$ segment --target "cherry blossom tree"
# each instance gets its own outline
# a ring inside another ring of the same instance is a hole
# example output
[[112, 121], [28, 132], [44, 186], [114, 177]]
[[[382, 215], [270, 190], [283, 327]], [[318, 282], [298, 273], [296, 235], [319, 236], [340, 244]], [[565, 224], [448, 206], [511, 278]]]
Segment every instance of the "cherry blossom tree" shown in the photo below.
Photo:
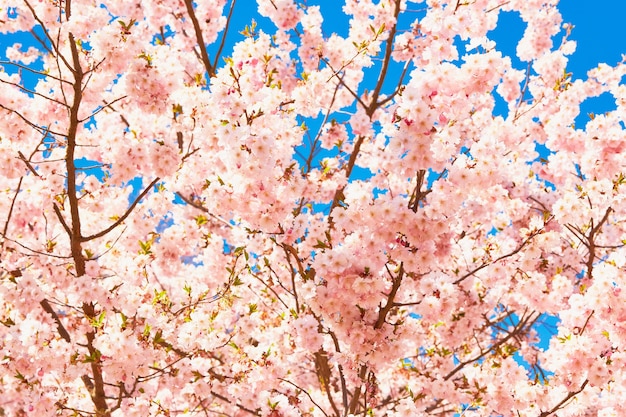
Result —
[[[3, 0], [0, 33], [29, 35], [39, 47], [9, 46], [0, 74], [0, 217], [1, 315], [0, 415], [15, 416], [376, 416], [620, 416], [625, 414], [626, 281], [625, 64], [601, 65], [576, 81], [567, 71], [568, 57], [575, 49], [571, 27], [563, 23], [555, 0], [347, 0], [342, 9], [350, 23], [344, 35], [324, 32], [321, 8], [288, 0], [258, 0], [258, 12], [276, 27], [233, 27], [233, 15], [253, 2], [172, 0], [168, 1]], [[517, 13], [527, 25], [517, 47], [518, 69], [489, 36], [502, 12]], [[573, 125], [583, 100], [608, 93], [614, 98], [615, 111], [590, 117], [584, 126]], [[540, 334], [554, 333], [545, 349], [539, 346]], [[244, 37], [229, 50], [228, 43], [240, 30]], [[504, 115], [495, 111], [497, 99], [506, 103]], [[540, 158], [538, 144], [550, 151]]]

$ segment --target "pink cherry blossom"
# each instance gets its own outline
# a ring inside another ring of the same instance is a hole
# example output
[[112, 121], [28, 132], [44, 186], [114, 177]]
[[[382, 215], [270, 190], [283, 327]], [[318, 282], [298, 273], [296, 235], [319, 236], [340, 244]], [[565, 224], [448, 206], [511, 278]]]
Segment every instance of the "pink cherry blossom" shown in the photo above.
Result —
[[[0, 76], [0, 254], [0, 331], [2, 396], [0, 414], [131, 416], [183, 415], [280, 416], [561, 416], [624, 415], [626, 315], [623, 299], [626, 231], [624, 132], [626, 109], [625, 64], [599, 64], [587, 74], [569, 74], [567, 67], [577, 32], [562, 21], [557, 1], [346, 0], [337, 5], [268, 0], [242, 4], [220, 0], [197, 2], [27, 2], [6, 1], [1, 33], [34, 37], [7, 46]], [[490, 35], [503, 11], [517, 14], [527, 24], [513, 60]], [[605, 94], [613, 98], [616, 109], [579, 123], [582, 102]], [[244, 7], [252, 7], [266, 23], [236, 27]], [[343, 16], [345, 27], [331, 27], [338, 20], [329, 12]], [[507, 111], [495, 108], [502, 97]]]

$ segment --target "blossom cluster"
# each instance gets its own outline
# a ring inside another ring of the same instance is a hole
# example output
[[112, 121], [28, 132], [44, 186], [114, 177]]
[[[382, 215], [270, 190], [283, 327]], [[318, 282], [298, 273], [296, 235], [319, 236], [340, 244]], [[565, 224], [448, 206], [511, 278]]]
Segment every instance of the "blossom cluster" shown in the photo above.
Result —
[[[556, 0], [464, 1], [347, 0], [335, 12], [344, 15], [347, 30], [328, 34], [327, 5], [307, 5], [291, 0], [257, 0], [255, 11], [272, 24], [234, 28], [241, 5], [237, 1], [5, 1], [0, 33], [31, 33], [37, 49], [14, 42], [5, 49], [0, 71], [0, 327], [0, 415], [156, 416], [160, 415], [299, 416], [537, 416], [624, 415], [626, 320], [623, 286], [626, 254], [626, 154], [623, 141], [626, 118], [626, 63], [603, 64], [574, 80], [566, 69], [575, 45], [571, 26], [563, 24]], [[489, 35], [504, 12], [516, 13], [527, 24], [512, 60]], [[583, 101], [606, 93], [614, 99], [615, 109], [576, 126]]]

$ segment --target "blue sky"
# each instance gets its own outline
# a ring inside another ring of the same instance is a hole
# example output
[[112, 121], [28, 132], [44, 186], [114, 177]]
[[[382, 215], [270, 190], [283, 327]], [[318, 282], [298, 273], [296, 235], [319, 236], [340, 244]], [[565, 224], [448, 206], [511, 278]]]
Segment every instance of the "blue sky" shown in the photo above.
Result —
[[[559, 7], [563, 16], [563, 21], [575, 25], [570, 39], [577, 41], [577, 50], [570, 58], [568, 70], [573, 73], [573, 79], [584, 78], [587, 71], [602, 62], [612, 65], [620, 61], [622, 54], [626, 54], [626, 25], [624, 21], [626, 14], [626, 0], [600, 0], [594, 3], [577, 0], [561, 0]], [[243, 37], [237, 33], [254, 18], [258, 22], [258, 28], [271, 33], [275, 28], [268, 20], [258, 15], [254, 7], [248, 7], [249, 1], [238, 0], [236, 6], [227, 45], [223, 55], [228, 57], [233, 42]], [[516, 41], [522, 36], [523, 26], [520, 19], [511, 13], [501, 13], [498, 28], [493, 34], [502, 52], [514, 56]], [[335, 32], [343, 35], [347, 33], [347, 20], [341, 11], [342, 1], [332, 0], [308, 0], [308, 5], [319, 4], [325, 19], [323, 27], [326, 35]], [[30, 35], [0, 35], [0, 57], [4, 58], [5, 48], [19, 41], [26, 46], [35, 45]], [[582, 115], [592, 111], [599, 113], [609, 109], [611, 103], [594, 99], [592, 103], [586, 103]], [[408, 3], [412, 9], [424, 8], [424, 4]], [[0, 12], [6, 18], [7, 10]]]
[[[626, 17], [626, 1], [620, 0], [607, 0], [594, 2], [592, 7], [590, 2], [582, 2], [578, 0], [563, 0], [560, 8], [565, 22], [571, 23], [575, 26], [571, 38], [577, 41], [577, 50], [570, 58], [568, 68], [573, 74], [574, 79], [583, 78], [588, 70], [596, 67], [598, 63], [604, 63], [614, 65], [622, 60], [622, 55], [626, 53], [626, 25], [623, 21]], [[581, 116], [593, 112], [597, 114], [616, 108], [607, 93], [606, 94], [598, 98], [588, 100], [582, 104]], [[588, 6], [583, 8], [582, 4]]]
[[[561, 0], [559, 6], [565, 23], [571, 23], [574, 27], [569, 39], [577, 41], [576, 52], [569, 57], [568, 71], [572, 73], [572, 79], [586, 78], [586, 73], [600, 63], [614, 65], [622, 60], [622, 54], [626, 54], [626, 25], [623, 20], [626, 15], [626, 0], [601, 0], [593, 3], [576, 0]], [[523, 33], [525, 25], [515, 13], [500, 13], [498, 28], [490, 34], [497, 43], [497, 49], [510, 56], [515, 57], [515, 48]], [[348, 29], [347, 19], [341, 10], [344, 1], [330, 0], [307, 0], [308, 5], [320, 5], [324, 19], [323, 29], [326, 36], [334, 32], [346, 36]], [[232, 31], [229, 36], [229, 40], [242, 39], [237, 31], [253, 19], [258, 23], [257, 28], [271, 33], [276, 29], [269, 20], [258, 15], [253, 8], [248, 8], [240, 0], [236, 6]], [[607, 94], [600, 97], [586, 100], [583, 104], [577, 123], [578, 127], [584, 127], [590, 113], [598, 114], [615, 108], [612, 97]], [[410, 9], [423, 9], [425, 4], [409, 3]], [[306, 120], [313, 133], [318, 127], [314, 121]], [[495, 110], [504, 114], [505, 105]], [[371, 85], [375, 80], [368, 82], [367, 77], [363, 85]], [[224, 52], [227, 56], [232, 43], [231, 42]], [[526, 64], [519, 64], [519, 69], [525, 70]], [[396, 65], [395, 70], [398, 75], [401, 67]], [[546, 150], [538, 149], [544, 158]], [[555, 37], [555, 43], [560, 42], [560, 37]], [[402, 21], [403, 25], [408, 26], [408, 22]], [[330, 155], [326, 152], [319, 157]], [[389, 81], [395, 81], [392, 76]], [[461, 48], [460, 53], [465, 53]], [[519, 62], [514, 58], [513, 62]]]
[[593, 3], [576, 0], [562, 0], [560, 8], [564, 21], [572, 23], [575, 27], [571, 38], [577, 41], [577, 51], [570, 59], [570, 66], [575, 78], [602, 62], [612, 65], [621, 61], [621, 55], [626, 53], [626, 26], [624, 22], [626, 15], [626, 2], [622, 0], [601, 0]]
[[[570, 58], [569, 70], [574, 73], [574, 79], [583, 77], [589, 69], [593, 68], [602, 62], [612, 65], [620, 61], [622, 54], [626, 54], [626, 0], [599, 0], [593, 3], [579, 0], [561, 0], [559, 6], [564, 22], [570, 23], [575, 26], [570, 39], [577, 41], [577, 50]], [[335, 0], [310, 0], [305, 3], [310, 5], [320, 4], [325, 21], [323, 27], [327, 35], [333, 32], [344, 35], [347, 33], [347, 22], [340, 10], [343, 2]], [[498, 48], [511, 55], [515, 54], [515, 46], [513, 42], [521, 37], [523, 30], [522, 21], [511, 13], [500, 14], [500, 27], [496, 30], [498, 40], [510, 47], [504, 48], [498, 43]], [[274, 27], [268, 20], [259, 16], [250, 8], [246, 8], [241, 0], [236, 5], [235, 22], [234, 27], [244, 25], [254, 18], [257, 22], [260, 29], [269, 27], [268, 31], [273, 31]], [[423, 4], [414, 4], [409, 3], [411, 8], [423, 8]]]

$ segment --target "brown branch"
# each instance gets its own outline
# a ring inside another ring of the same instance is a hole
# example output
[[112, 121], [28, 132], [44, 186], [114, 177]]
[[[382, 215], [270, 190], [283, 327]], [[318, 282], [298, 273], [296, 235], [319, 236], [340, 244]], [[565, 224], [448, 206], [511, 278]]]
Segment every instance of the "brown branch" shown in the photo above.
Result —
[[332, 396], [330, 383], [331, 381], [331, 371], [328, 362], [328, 358], [326, 352], [322, 350], [314, 353], [315, 359], [315, 364], [316, 372], [318, 376], [322, 390], [325, 391], [329, 402], [336, 416], [340, 415], [339, 409], [336, 405]]
[[421, 304], [423, 300], [418, 300], [420, 301], [410, 302], [396, 302], [392, 305], [395, 307], [404, 307], [409, 306], [420, 305]]
[[[359, 136], [356, 141], [354, 147], [353, 151], [350, 156], [349, 160], [347, 164], [344, 168], [346, 172], [346, 178], [349, 179], [352, 171], [353, 171], [356, 161], [358, 155], [363, 142], [365, 140], [365, 136]], [[329, 218], [335, 208], [339, 205], [339, 202], [342, 198], [345, 185], [336, 191], [330, 206], [329, 213]]]
[[[351, 401], [348, 409], [346, 409], [344, 413], [344, 417], [347, 417], [348, 414], [356, 414], [361, 394], [362, 384], [356, 388]], [[359, 374], [360, 381], [364, 381], [368, 369], [366, 365], [362, 365]]]
[[48, 46], [37, 34], [32, 28], [29, 32], [34, 39], [38, 42], [40, 47], [41, 47], [41, 50], [51, 55], [53, 54], [53, 52]]
[[200, 26], [193, 7], [193, 0], [184, 0], [187, 10], [193, 25], [196, 37], [196, 41], [200, 50], [201, 58], [210, 79], [215, 76], [215, 69], [210, 62], [203, 37], [202, 30]]
[[138, 195], [131, 205], [121, 217], [105, 229], [99, 232], [89, 236], [80, 238], [82, 242], [86, 242], [100, 237], [104, 236], [113, 230], [123, 222], [132, 212], [136, 206], [160, 179], [161, 178], [157, 177], [144, 189], [140, 195]]
[[411, 195], [408, 205], [409, 209], [416, 213], [421, 203], [424, 199], [432, 190], [428, 189], [424, 191], [421, 190], [425, 178], [426, 170], [422, 169], [417, 171], [416, 176], [416, 185]]
[[40, 304], [45, 311], [52, 316], [53, 320], [57, 323], [57, 330], [59, 334], [66, 342], [70, 343], [71, 339], [69, 334], [63, 325], [59, 317], [50, 304], [47, 299], [43, 299]]
[[[72, 83], [68, 81], [49, 74], [45, 72], [36, 70], [25, 65], [16, 62], [6, 61], [0, 60], [0, 65], [12, 65], [24, 70], [28, 71], [33, 74], [38, 75], [42, 77], [48, 77], [53, 79], [61, 83], [65, 83], [71, 85]], [[60, 103], [65, 107], [65, 103]]]
[[[403, 265], [400, 263], [400, 269], [397, 276], [393, 279], [392, 288], [387, 297], [386, 303], [384, 307], [380, 308], [378, 318], [374, 326], [374, 329], [381, 329], [386, 319], [387, 315], [391, 309], [395, 306], [394, 299], [400, 286], [401, 285], [404, 273]], [[385, 266], [390, 275], [392, 274], [386, 264]]]
[[234, 228], [234, 225], [225, 220], [220, 217], [209, 212], [207, 208], [195, 202], [181, 193], [176, 191], [175, 195], [182, 199], [185, 203], [207, 214], [216, 220], [231, 228]]
[[[20, 160], [21, 160], [25, 163], [27, 167], [36, 177], [40, 177], [39, 173], [35, 170], [31, 163], [24, 155], [21, 151], [18, 151], [18, 155]], [[31, 154], [31, 159], [33, 154], [34, 156], [34, 154], [35, 153]]]
[[303, 172], [307, 173], [311, 171], [312, 163], [314, 157], [318, 149], [317, 146], [323, 133], [324, 126], [327, 122], [330, 115], [333, 104], [335, 103], [340, 84], [337, 84], [334, 89], [333, 93], [324, 118], [320, 124], [320, 128], [312, 143], [308, 158], [306, 160], [306, 170]]
[[[34, 8], [30, 4], [28, 0], [24, 0], [24, 2], [30, 11], [33, 17], [37, 22], [42, 29], [45, 36], [48, 39], [54, 50], [55, 56], [58, 60], [59, 57], [69, 69], [71, 69], [71, 65], [60, 52], [58, 48], [58, 42], [55, 42], [53, 38], [49, 34], [45, 24], [36, 14]], [[70, 1], [68, 0], [66, 3], [67, 10], [69, 11]], [[73, 36], [70, 42], [74, 43]], [[45, 44], [44, 41], [40, 43]]]
[[560, 409], [563, 404], [564, 404], [572, 398], [584, 390], [589, 381], [586, 379], [578, 390], [574, 391], [570, 391], [564, 399], [560, 401], [557, 405], [552, 408], [551, 410], [542, 412], [539, 416], [540, 417], [547, 417]]
[[282, 246], [286, 256], [287, 261], [291, 268], [291, 278], [293, 291], [293, 295], [295, 300], [296, 306], [296, 311], [299, 315], [300, 311], [299, 302], [296, 288], [295, 279], [295, 275], [291, 266], [290, 256], [293, 256], [297, 264], [299, 273], [302, 278], [306, 277], [306, 273], [303, 266], [298, 254], [294, 247], [283, 242]]
[[53, 202], [53, 208], [61, 224], [68, 235], [68, 236], [72, 236], [72, 231], [66, 222], [57, 204]]
[[383, 66], [381, 70], [379, 78], [372, 94], [372, 100], [369, 107], [365, 112], [371, 117], [379, 106], [378, 99], [388, 72], [389, 64], [391, 60], [391, 56], [393, 51], [393, 43], [397, 29], [397, 25], [398, 17], [400, 12], [401, 0], [395, 0], [394, 20], [394, 24], [390, 30], [386, 45], [385, 56], [383, 60]]
[[516, 336], [525, 328], [529, 329], [533, 325], [540, 315], [533, 317], [533, 313], [530, 313], [527, 317], [520, 319], [519, 323], [506, 336], [484, 350], [476, 357], [464, 361], [460, 361], [458, 365], [446, 375], [443, 379], [447, 381], [455, 374], [469, 364], [478, 361], [486, 356], [490, 352], [495, 350]]
[[[45, 312], [51, 315], [57, 326], [57, 330], [59, 334], [66, 342], [70, 343], [71, 339], [69, 334], [63, 325], [58, 315], [54, 310], [47, 299], [44, 298], [40, 303], [41, 306]], [[3, 236], [6, 236], [9, 223], [20, 188], [23, 181], [23, 175], [19, 181], [15, 195], [13, 197], [5, 225], [3, 231]], [[36, 152], [36, 150], [31, 153], [30, 158], [27, 159], [21, 151], [18, 151], [19, 158], [25, 163], [27, 167], [36, 177], [40, 177], [39, 173], [35, 170], [30, 161], [32, 157]], [[61, 215], [56, 204], [54, 204], [55, 211], [59, 217], [64, 228], [69, 234], [69, 229]], [[0, 243], [0, 247], [3, 247], [5, 240]], [[47, 130], [43, 137], [47, 137]]]
[[[397, 29], [397, 23], [391, 27], [387, 41], [385, 55], [377, 83], [372, 94], [370, 105], [366, 107], [366, 114], [371, 118], [380, 105], [378, 101], [388, 70], [393, 50], [393, 42]], [[345, 168], [346, 172], [346, 178], [350, 178], [351, 173], [353, 169], [362, 144], [365, 139], [365, 136], [359, 136], [354, 144], [354, 148], [350, 156], [348, 163]], [[338, 205], [345, 187], [342, 187], [335, 192], [329, 212], [329, 219], [332, 212]], [[400, 12], [400, 0], [395, 0], [395, 8], [394, 15], [396, 22]]]
[[404, 80], [404, 76], [405, 77], [411, 62], [407, 61], [400, 76], [399, 75], [398, 83], [395, 90], [390, 95], [386, 97], [378, 103], [379, 107], [385, 104], [390, 101], [401, 91]]
[[11, 82], [3, 80], [0, 79], [0, 82], [13, 86], [30, 95], [38, 96], [44, 99], [57, 104], [64, 107], [69, 107], [64, 103], [50, 97], [44, 95], [34, 90], [31, 90], [23, 86], [18, 83]]
[[288, 310], [289, 310], [289, 306], [288, 305], [280, 296], [272, 286], [268, 285], [265, 281], [256, 274], [250, 274], [255, 278], [270, 291], [271, 291], [279, 302]]
[[64, 136], [66, 135], [62, 133], [50, 130], [47, 128], [40, 127], [29, 120], [17, 110], [4, 106], [0, 101], [0, 109], [3, 109], [10, 113], [17, 115], [22, 121], [35, 130], [41, 133], [48, 132], [53, 135]]
[[[83, 381], [88, 389], [95, 407], [96, 407], [96, 417], [109, 417], [111, 416], [106, 399], [106, 394], [104, 388], [104, 381], [102, 371], [102, 365], [100, 357], [100, 352], [94, 347], [95, 335], [95, 331], [91, 330], [86, 333], [87, 342], [86, 346], [92, 361], [90, 365], [93, 378], [92, 382], [89, 377], [84, 376]], [[93, 303], [85, 303], [83, 305], [83, 311], [89, 321], [96, 319], [96, 312]]]
[[[15, 193], [13, 196], [7, 217], [3, 229], [2, 236], [6, 237], [11, 217], [23, 182], [23, 176], [21, 176], [18, 182]], [[36, 177], [40, 177], [32, 165], [30, 160], [37, 151], [36, 149], [31, 153], [30, 158], [27, 159], [21, 151], [18, 152], [19, 159], [25, 163], [27, 167]], [[5, 240], [0, 241], [0, 250], [4, 248], [4, 244]], [[47, 135], [47, 129], [43, 136], [45, 138]], [[43, 138], [41, 143], [43, 142]]]
[[85, 259], [82, 254], [81, 239], [82, 241], [80, 217], [77, 194], [76, 175], [76, 168], [74, 159], [75, 149], [77, 145], [76, 137], [79, 123], [79, 119], [78, 115], [82, 97], [82, 87], [83, 72], [81, 67], [79, 54], [73, 34], [69, 32], [69, 43], [71, 50], [74, 66], [70, 69], [74, 75], [73, 91], [74, 93], [72, 104], [70, 110], [70, 117], [67, 138], [67, 145], [65, 161], [67, 172], [67, 194], [70, 207], [71, 227], [70, 241], [71, 247], [71, 252], [74, 260], [77, 277], [85, 274]]
[[236, 0], [232, 0], [231, 6], [228, 15], [226, 23], [218, 49], [215, 56], [214, 62], [212, 68], [217, 68], [219, 58], [223, 49], [225, 45], [226, 39], [231, 21], [232, 16], [235, 6]]
[[[107, 107], [108, 107], [114, 110], [112, 106], [112, 104], [113, 104], [126, 98], [127, 98], [127, 96], [123, 96], [114, 100], [109, 103], [105, 102], [104, 106], [99, 108], [93, 112], [88, 116], [84, 118], [79, 121], [81, 123], [86, 121], [93, 117], [102, 111]], [[128, 122], [127, 124], [126, 122], [127, 126], [128, 128]]]
[[582, 335], [584, 332], [591, 318], [595, 312], [595, 310], [592, 310], [588, 317], [587, 317], [585, 322], [582, 327], [583, 328], [575, 327], [574, 330], [574, 334], [577, 335]]
[[[130, 125], [128, 121], [123, 114], [120, 113], [120, 118], [127, 128], [130, 128]], [[107, 107], [108, 107], [112, 110], [117, 113], [118, 111], [110, 104], [112, 103], [106, 103], [108, 102], [104, 101], [104, 106]]]
[[[342, 388], [342, 398], [344, 409], [347, 409], [348, 405], [348, 401], [347, 386], [344, 374], [342, 364], [337, 365], [339, 372], [340, 380]], [[341, 353], [339, 342], [336, 335], [330, 330], [327, 331], [328, 335], [330, 335], [333, 341], [336, 353]], [[314, 315], [314, 316], [318, 322], [322, 327], [322, 321], [320, 317]]]
[[[66, 260], [73, 258], [70, 256], [56, 255], [51, 253], [40, 251], [27, 246], [24, 244], [16, 240], [6, 236], [3, 236], [6, 240], [11, 242], [35, 254], [41, 255], [47, 257]], [[31, 255], [27, 255], [25, 256], [29, 256]]]
[[[594, 241], [595, 236], [600, 230], [608, 219], [609, 216], [613, 209], [610, 206], [606, 211], [603, 217], [597, 225], [591, 229], [587, 237], [589, 253], [587, 261], [587, 276], [590, 280], [592, 277], [593, 267], [593, 263], [595, 259], [596, 255], [596, 247]], [[591, 223], [593, 226], [593, 218]]]
[[[12, 199], [6, 221], [2, 233], [2, 237], [6, 238], [11, 217], [14, 209], [15, 203], [19, 194], [23, 180], [23, 177], [21, 177], [16, 188], [16, 191]], [[3, 239], [0, 242], [0, 250], [4, 249], [4, 244], [7, 239]]]
[[[239, 404], [233, 404], [241, 410], [246, 412], [255, 416], [260, 416], [259, 412], [249, 409]], [[212, 390], [209, 392], [215, 397], [221, 400], [230, 404], [233, 402], [226, 397]]]
[[493, 7], [485, 11], [485, 13], [489, 13], [502, 7], [511, 2], [508, 0], [506, 1], [505, 1], [496, 6]]
[[[316, 403], [316, 402], [307, 391], [296, 384], [290, 381], [283, 378], [278, 378], [278, 379], [295, 387], [305, 394], [307, 395], [307, 396], [310, 400], [322, 413], [325, 417], [328, 417], [328, 414], [323, 410], [321, 406]], [[338, 409], [337, 411], [337, 416], [338, 414]]]
[[[72, 104], [70, 108], [68, 133], [67, 134], [67, 145], [65, 161], [67, 172], [67, 191], [70, 208], [71, 223], [70, 246], [77, 278], [85, 275], [85, 264], [86, 260], [82, 252], [82, 241], [80, 215], [77, 196], [76, 169], [74, 155], [77, 144], [77, 134], [79, 123], [79, 111], [82, 98], [82, 84], [84, 73], [80, 63], [80, 57], [74, 36], [70, 31], [68, 35], [73, 64], [70, 69], [74, 76]], [[94, 346], [96, 331], [92, 329], [86, 333], [87, 347], [90, 356], [93, 360], [90, 365], [92, 374], [93, 389], [84, 381], [91, 394], [92, 401], [96, 410], [95, 414], [99, 417], [110, 417], [111, 413], [107, 404], [104, 386], [104, 381], [99, 351]], [[82, 309], [86, 317], [90, 320], [96, 319], [96, 311], [93, 303], [83, 302]], [[69, 17], [69, 0], [67, 3], [66, 16]]]
[[544, 232], [542, 228], [533, 233], [524, 241], [516, 248], [512, 251], [495, 259], [494, 261], [485, 263], [468, 272], [457, 280], [453, 282], [454, 285], [458, 284], [474, 274], [479, 271], [490, 265], [494, 264], [500, 261], [508, 258], [520, 252], [523, 248], [529, 244], [534, 237]]

